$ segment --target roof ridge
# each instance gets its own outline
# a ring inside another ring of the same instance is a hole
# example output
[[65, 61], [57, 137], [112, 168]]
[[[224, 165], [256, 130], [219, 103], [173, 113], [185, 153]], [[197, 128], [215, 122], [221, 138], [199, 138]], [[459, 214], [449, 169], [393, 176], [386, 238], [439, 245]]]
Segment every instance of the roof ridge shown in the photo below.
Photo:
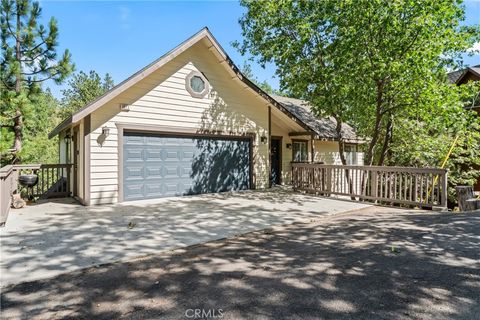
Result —
[[49, 133], [49, 138], [52, 138], [60, 132], [74, 123], [78, 122], [91, 113], [126, 90], [154, 72], [186, 50], [206, 37], [212, 44], [227, 63], [230, 68], [235, 72], [240, 80], [270, 103], [296, 121], [307, 130], [315, 131], [313, 128], [288, 110], [280, 103], [259, 87], [252, 81], [245, 77], [207, 27], [205, 27], [182, 42], [178, 45], [149, 64], [133, 74], [93, 101], [74, 113], [68, 118], [64, 120]]

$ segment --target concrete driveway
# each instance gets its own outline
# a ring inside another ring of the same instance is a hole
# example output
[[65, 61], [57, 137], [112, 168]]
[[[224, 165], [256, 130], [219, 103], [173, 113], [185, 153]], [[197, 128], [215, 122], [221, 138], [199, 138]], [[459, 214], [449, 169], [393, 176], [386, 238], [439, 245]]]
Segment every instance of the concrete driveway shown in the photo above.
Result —
[[67, 199], [39, 204], [19, 210], [12, 210], [5, 227], [0, 229], [1, 252], [0, 275], [1, 286], [50, 277], [66, 272], [115, 261], [123, 261], [149, 254], [157, 254], [161, 251], [192, 245], [279, 225], [315, 220], [327, 215], [363, 208], [368, 205], [295, 193], [281, 189], [265, 191], [253, 191], [161, 199], [157, 200], [131, 202], [119, 205], [88, 207], [80, 206], [71, 199]]
[[[349, 213], [329, 216], [311, 223], [280, 226], [268, 231], [258, 231], [240, 236], [134, 260], [127, 263], [117, 263], [61, 275], [50, 279], [21, 284], [4, 289], [1, 298], [2, 319], [256, 319], [396, 319], [403, 320], [480, 319], [480, 213], [456, 214], [371, 207]], [[197, 309], [210, 317], [193, 317]]]

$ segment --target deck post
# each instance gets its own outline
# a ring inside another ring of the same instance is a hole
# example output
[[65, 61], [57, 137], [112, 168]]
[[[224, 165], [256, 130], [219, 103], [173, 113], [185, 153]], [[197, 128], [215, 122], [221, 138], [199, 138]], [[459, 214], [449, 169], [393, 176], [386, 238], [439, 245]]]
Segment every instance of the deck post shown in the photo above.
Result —
[[447, 208], [448, 192], [447, 194], [448, 188], [447, 178], [448, 176], [448, 172], [449, 171], [445, 170], [444, 174], [441, 175], [442, 179], [441, 180], [441, 205], [443, 208]]
[[372, 192], [371, 196], [377, 198], [378, 196], [378, 178], [377, 171], [373, 170], [375, 171], [372, 171], [371, 188], [371, 192]]

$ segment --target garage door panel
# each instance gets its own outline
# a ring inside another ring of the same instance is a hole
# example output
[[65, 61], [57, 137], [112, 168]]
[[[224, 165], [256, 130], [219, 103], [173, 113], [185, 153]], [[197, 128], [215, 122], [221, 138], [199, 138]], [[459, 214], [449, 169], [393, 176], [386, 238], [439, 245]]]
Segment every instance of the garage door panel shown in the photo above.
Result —
[[125, 151], [125, 155], [129, 162], [138, 161], [143, 161], [143, 150], [140, 148], [134, 147], [130, 147], [129, 145], [129, 148]]
[[144, 184], [142, 183], [140, 184], [128, 184], [124, 186], [124, 192], [129, 195], [128, 199], [132, 200], [143, 199], [144, 197]]
[[145, 137], [141, 136], [135, 136], [131, 135], [133, 136], [125, 136], [124, 139], [124, 144], [129, 145], [143, 145], [144, 143]]
[[143, 180], [144, 178], [144, 168], [142, 167], [135, 167], [130, 165], [126, 167], [124, 171], [124, 178], [127, 180]]
[[150, 148], [144, 151], [146, 152], [144, 154], [145, 160], [153, 161], [162, 159], [162, 150], [159, 148]]
[[133, 133], [125, 132], [124, 137], [124, 200], [131, 200], [171, 196], [250, 189], [250, 141], [237, 139], [219, 139], [213, 138], [160, 136], [149, 134]]

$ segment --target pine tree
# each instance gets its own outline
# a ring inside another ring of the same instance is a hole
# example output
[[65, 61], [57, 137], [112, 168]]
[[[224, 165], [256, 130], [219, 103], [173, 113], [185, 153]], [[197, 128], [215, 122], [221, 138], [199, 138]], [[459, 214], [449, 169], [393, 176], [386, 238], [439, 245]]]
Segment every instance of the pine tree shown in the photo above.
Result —
[[13, 156], [12, 163], [19, 162], [19, 153], [22, 148], [22, 137], [23, 123], [22, 119], [33, 101], [32, 97], [39, 92], [41, 83], [50, 79], [60, 85], [74, 69], [69, 51], [67, 49], [60, 58], [57, 54], [58, 40], [58, 30], [56, 20], [52, 17], [47, 28], [38, 22], [42, 12], [38, 2], [33, 2], [29, 0], [2, 0], [0, 6], [1, 55], [0, 66], [0, 99], [0, 113], [3, 119], [13, 118], [13, 124], [14, 140], [11, 152]]
[[59, 115], [62, 120], [74, 113], [94, 100], [109, 90], [113, 88], [114, 84], [112, 77], [107, 73], [103, 79], [92, 69], [88, 74], [82, 71], [73, 75], [68, 82], [68, 87], [62, 91], [63, 96], [59, 111]]

